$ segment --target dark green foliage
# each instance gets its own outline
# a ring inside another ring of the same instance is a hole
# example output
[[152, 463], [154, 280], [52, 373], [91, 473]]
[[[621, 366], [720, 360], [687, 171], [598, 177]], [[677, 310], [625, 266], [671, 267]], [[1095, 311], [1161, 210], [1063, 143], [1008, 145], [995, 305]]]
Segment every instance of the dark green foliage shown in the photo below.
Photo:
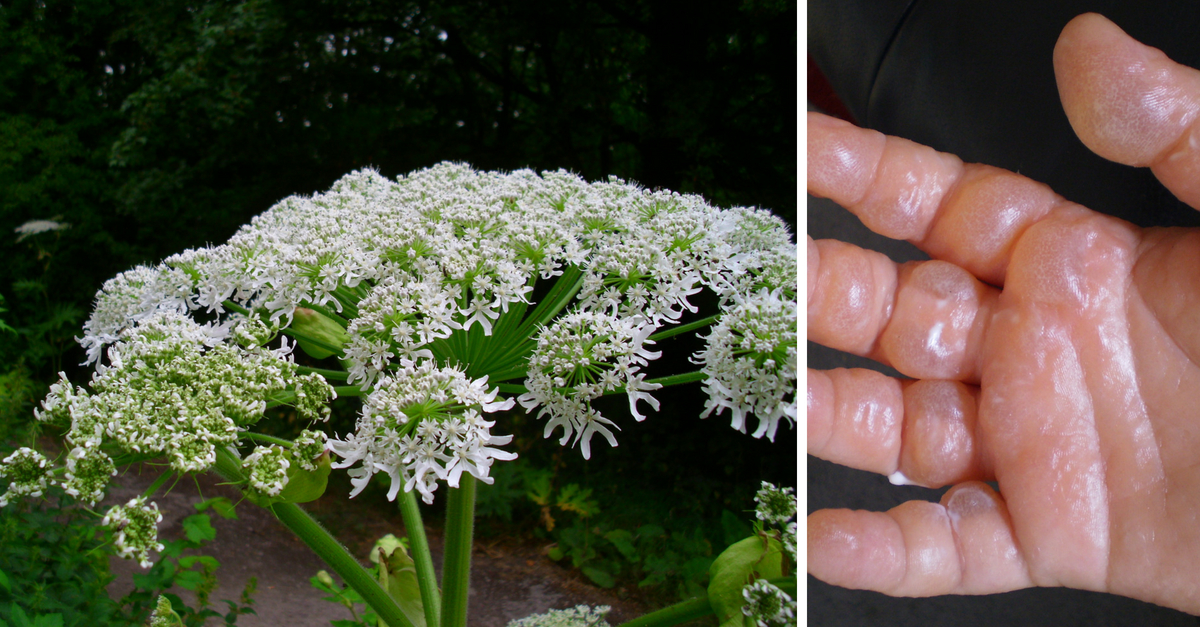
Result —
[[105, 587], [111, 578], [108, 572], [108, 554], [98, 548], [101, 543], [95, 536], [95, 522], [92, 516], [77, 508], [62, 507], [70, 504], [70, 499], [56, 489], [49, 494], [49, 502], [23, 501], [0, 509], [0, 598], [0, 618], [10, 625], [37, 624], [39, 619], [46, 621], [57, 614], [61, 625], [86, 627], [94, 625], [121, 624], [118, 604], [109, 599]]

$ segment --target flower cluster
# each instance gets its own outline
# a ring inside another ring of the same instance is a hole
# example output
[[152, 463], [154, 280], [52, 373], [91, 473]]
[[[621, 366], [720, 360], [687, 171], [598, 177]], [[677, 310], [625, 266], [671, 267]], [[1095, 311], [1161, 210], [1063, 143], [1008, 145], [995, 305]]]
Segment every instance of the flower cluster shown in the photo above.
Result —
[[[80, 341], [97, 370], [88, 390], [60, 380], [43, 404], [38, 417], [70, 427], [67, 440], [81, 452], [66, 479], [89, 500], [103, 488], [104, 461], [88, 451], [165, 454], [178, 472], [211, 468], [217, 447], [229, 446], [273, 404], [289, 403], [308, 420], [325, 420], [335, 392], [321, 375], [299, 370], [289, 353], [296, 345], [314, 359], [336, 358], [367, 399], [354, 433], [323, 443], [351, 472], [357, 494], [378, 471], [391, 476], [392, 492], [416, 489], [429, 501], [439, 480], [455, 486], [464, 471], [486, 482], [492, 461], [514, 458], [500, 449], [510, 436], [493, 436], [483, 415], [520, 405], [546, 420], [546, 437], [561, 428], [561, 443], [577, 443], [588, 458], [594, 433], [616, 446], [615, 423], [591, 406], [601, 394], [625, 393], [635, 420], [660, 405], [649, 393], [662, 385], [644, 371], [659, 354], [647, 349], [654, 335], [697, 312], [696, 294], [709, 289], [721, 308], [696, 360], [702, 366], [708, 413], [732, 411], [734, 428], [744, 432], [749, 415], [759, 418], [753, 436], [774, 438], [781, 420], [796, 421], [796, 247], [784, 223], [763, 209], [716, 209], [697, 196], [646, 190], [615, 178], [591, 184], [568, 172], [479, 172], [461, 164], [444, 163], [391, 181], [368, 169], [348, 174], [322, 195], [287, 198], [246, 225], [224, 244], [185, 251], [156, 264], [136, 267], [104, 283]], [[250, 454], [256, 489], [281, 490], [281, 460], [307, 464], [313, 457], [289, 457], [265, 450]]]
[[787, 594], [779, 588], [765, 580], [760, 579], [743, 587], [743, 597], [746, 601], [741, 610], [754, 627], [788, 627], [795, 624], [796, 614], [796, 602]]
[[612, 446], [616, 446], [615, 438], [606, 425], [614, 425], [590, 405], [591, 401], [609, 392], [624, 389], [628, 395], [630, 411], [638, 422], [646, 418], [638, 410], [637, 401], [644, 400], [657, 410], [660, 403], [646, 392], [660, 388], [658, 384], [646, 383], [640, 369], [661, 355], [644, 349], [654, 327], [641, 317], [622, 318], [610, 313], [596, 312], [577, 312], [563, 317], [557, 324], [546, 328], [537, 336], [537, 345], [530, 356], [526, 384], [528, 391], [516, 400], [528, 411], [540, 407], [539, 417], [550, 416], [544, 432], [547, 438], [558, 426], [564, 430], [559, 444], [566, 444], [574, 433], [576, 443], [580, 443], [584, 459], [590, 459], [590, 438], [595, 432], [605, 437]]
[[98, 446], [106, 441], [117, 444], [122, 450], [148, 454], [166, 454], [176, 471], [203, 471], [215, 464], [216, 446], [234, 443], [240, 429], [259, 421], [267, 406], [267, 399], [287, 391], [307, 401], [295, 404], [299, 413], [313, 420], [328, 417], [327, 403], [335, 393], [319, 376], [297, 376], [285, 350], [273, 351], [256, 347], [247, 348], [223, 342], [235, 322], [202, 325], [179, 313], [157, 313], [120, 332], [117, 342], [107, 349], [109, 365], [99, 364], [89, 391], [71, 387], [64, 377], [53, 388], [37, 414], [40, 420], [69, 425], [67, 439], [77, 446]]
[[260, 493], [270, 497], [278, 496], [282, 492], [288, 481], [287, 470], [290, 465], [285, 449], [278, 445], [272, 445], [256, 447], [254, 451], [243, 460], [243, 468], [248, 469], [248, 478], [251, 487]]
[[86, 442], [81, 446], [74, 447], [68, 455], [62, 486], [67, 493], [89, 504], [93, 505], [102, 499], [110, 476], [115, 475], [117, 471], [111, 458], [103, 452], [92, 442]]
[[29, 496], [40, 497], [51, 482], [50, 469], [46, 458], [36, 451], [27, 447], [22, 447], [5, 458], [0, 465], [0, 477], [9, 480], [9, 486], [6, 492], [0, 496], [0, 507], [7, 506], [11, 499]]
[[551, 610], [545, 613], [531, 616], [510, 622], [506, 627], [609, 627], [609, 623], [605, 619], [611, 608], [607, 606], [598, 606], [594, 608], [584, 605], [579, 605], [575, 607], [559, 610]]
[[400, 490], [418, 490], [426, 503], [431, 503], [439, 479], [457, 488], [462, 473], [467, 472], [485, 483], [493, 483], [488, 473], [493, 460], [514, 460], [516, 455], [494, 447], [510, 443], [512, 436], [494, 436], [489, 432], [494, 423], [484, 419], [483, 414], [510, 409], [514, 403], [513, 399], [497, 400], [498, 390], [487, 391], [485, 377], [472, 381], [461, 371], [453, 368], [436, 368], [428, 360], [420, 365], [405, 367], [381, 379], [366, 400], [354, 433], [341, 440], [329, 440], [327, 447], [343, 459], [333, 466], [340, 468], [362, 463], [349, 471], [354, 487], [351, 496], [357, 495], [376, 472], [384, 472], [391, 477], [391, 487], [386, 498], [393, 501]]
[[780, 529], [780, 538], [784, 551], [792, 562], [796, 562], [796, 545], [797, 523], [792, 519], [798, 516], [798, 501], [792, 488], [778, 488], [772, 484], [764, 481], [755, 497], [756, 509], [756, 518], [764, 523]]
[[149, 558], [150, 551], [162, 551], [165, 546], [157, 541], [157, 524], [163, 519], [156, 503], [151, 502], [147, 505], [147, 499], [142, 495], [131, 500], [123, 506], [119, 505], [111, 507], [100, 523], [116, 532], [114, 542], [118, 555], [127, 559], [137, 559], [141, 568], [149, 568], [152, 564]]
[[757, 438], [766, 435], [773, 442], [781, 417], [793, 425], [797, 417], [796, 394], [797, 348], [797, 303], [782, 296], [782, 289], [771, 292], [764, 288], [758, 292], [744, 297], [735, 295], [736, 306], [723, 317], [706, 339], [708, 346], [695, 357], [708, 378], [703, 382], [708, 399], [704, 416], [730, 409], [733, 415], [732, 427], [742, 432], [746, 432], [746, 418], [750, 413], [758, 417], [758, 426], [752, 435]]

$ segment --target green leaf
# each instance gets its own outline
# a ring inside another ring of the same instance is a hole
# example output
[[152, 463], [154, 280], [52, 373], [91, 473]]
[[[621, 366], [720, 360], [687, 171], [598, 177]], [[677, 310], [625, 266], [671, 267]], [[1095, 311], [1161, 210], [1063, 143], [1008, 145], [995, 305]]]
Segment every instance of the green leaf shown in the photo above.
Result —
[[581, 572], [597, 585], [604, 588], [611, 588], [615, 586], [615, 582], [611, 574], [597, 568], [586, 566], [581, 569]]
[[711, 579], [708, 588], [710, 603], [722, 627], [744, 627], [742, 609], [743, 601], [742, 591], [745, 585], [758, 578], [773, 578], [782, 576], [782, 547], [776, 539], [755, 535], [732, 544], [714, 560], [709, 570]]
[[61, 613], [36, 616], [33, 622], [34, 627], [63, 627], [63, 617]]
[[547, 556], [554, 561], [559, 561], [565, 557], [565, 553], [561, 548], [557, 546], [550, 547], [547, 552]]
[[32, 623], [22, 608], [15, 603], [11, 603], [11, 617], [14, 622], [14, 627], [34, 627]]
[[185, 518], [182, 524], [186, 537], [192, 542], [198, 543], [203, 542], [215, 540], [216, 530], [210, 525], [210, 517], [206, 514], [197, 514]]
[[214, 497], [197, 504], [194, 506], [197, 512], [203, 512], [211, 508], [224, 519], [236, 519], [237, 517], [234, 504], [227, 497]]
[[199, 563], [214, 571], [219, 568], [220, 564], [215, 558], [206, 555], [185, 556], [178, 560], [179, 567], [188, 568], [192, 568], [195, 564]]
[[415, 627], [427, 627], [414, 561], [408, 554], [402, 541], [392, 534], [388, 534], [377, 541], [371, 552], [371, 561], [379, 564], [378, 580], [381, 586], [397, 604], [402, 611]]
[[182, 570], [175, 576], [175, 584], [187, 590], [195, 590], [204, 583], [204, 577], [202, 573], [191, 570]]
[[605, 533], [604, 537], [612, 543], [625, 558], [631, 562], [638, 562], [640, 557], [633, 543], [633, 534], [626, 530], [618, 529]]
[[11, 593], [11, 584], [7, 575], [3, 570], [0, 570], [0, 585], [4, 590], [6, 592]]

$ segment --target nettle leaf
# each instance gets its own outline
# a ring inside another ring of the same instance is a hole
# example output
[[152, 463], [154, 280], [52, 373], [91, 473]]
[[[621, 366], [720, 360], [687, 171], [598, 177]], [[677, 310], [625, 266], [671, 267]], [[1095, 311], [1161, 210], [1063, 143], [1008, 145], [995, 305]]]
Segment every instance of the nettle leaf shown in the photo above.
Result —
[[186, 537], [191, 541], [197, 543], [215, 540], [216, 530], [210, 525], [210, 517], [206, 514], [197, 514], [185, 518], [182, 524]]
[[782, 546], [776, 538], [755, 535], [732, 544], [714, 560], [709, 570], [711, 579], [708, 588], [709, 601], [722, 627], [744, 627], [742, 610], [743, 600], [742, 592], [745, 585], [756, 579], [782, 577]]

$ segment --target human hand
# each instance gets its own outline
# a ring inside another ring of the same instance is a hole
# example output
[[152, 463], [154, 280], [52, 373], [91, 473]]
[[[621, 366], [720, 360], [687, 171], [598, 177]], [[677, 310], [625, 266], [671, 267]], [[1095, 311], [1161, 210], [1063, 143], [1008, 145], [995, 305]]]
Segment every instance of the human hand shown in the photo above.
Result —
[[[808, 242], [808, 338], [837, 349], [874, 358], [917, 380], [905, 383], [865, 370], [808, 371], [808, 442], [811, 455], [885, 475], [899, 472], [913, 482], [932, 487], [955, 484], [939, 503], [909, 502], [886, 513], [821, 510], [808, 519], [808, 570], [827, 583], [906, 596], [992, 593], [1032, 586], [1064, 586], [1112, 592], [1200, 614], [1200, 316], [1188, 316], [1200, 299], [1200, 233], [1177, 229], [1142, 229], [1067, 202], [1036, 182], [820, 116], [809, 114], [809, 192], [845, 205], [877, 233], [914, 242], [936, 260], [897, 266], [881, 255], [835, 241]], [[1053, 57], [1063, 104], [1078, 135], [1094, 152], [1114, 161], [1151, 168], [1166, 187], [1195, 208], [1200, 201], [1200, 75], [1135, 42], [1104, 18], [1085, 14], [1066, 26]]]

